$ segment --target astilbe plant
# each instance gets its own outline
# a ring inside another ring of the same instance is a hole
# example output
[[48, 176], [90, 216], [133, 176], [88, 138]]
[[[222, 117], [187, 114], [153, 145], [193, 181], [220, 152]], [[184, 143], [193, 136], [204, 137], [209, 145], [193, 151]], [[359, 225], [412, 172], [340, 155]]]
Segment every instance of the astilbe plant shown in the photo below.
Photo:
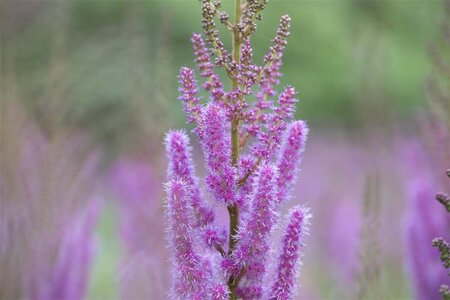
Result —
[[[192, 69], [181, 67], [179, 78], [181, 99], [189, 123], [196, 125], [193, 130], [199, 140], [205, 161], [205, 184], [216, 205], [211, 205], [200, 187], [202, 183], [195, 175], [192, 150], [187, 133], [181, 129], [168, 132], [165, 142], [168, 159], [167, 203], [169, 248], [171, 252], [172, 281], [170, 295], [174, 299], [292, 299], [297, 287], [296, 283], [300, 265], [305, 233], [307, 232], [309, 213], [302, 205], [291, 208], [285, 223], [280, 245], [272, 247], [272, 239], [275, 227], [279, 225], [280, 207], [288, 200], [298, 169], [308, 132], [306, 122], [293, 120], [297, 91], [288, 85], [278, 96], [275, 88], [279, 83], [283, 53], [290, 31], [290, 17], [286, 15], [281, 17], [280, 25], [261, 66], [254, 64], [250, 36], [256, 29], [256, 23], [267, 4], [267, 0], [235, 0], [235, 13], [233, 23], [225, 11], [221, 10], [221, 1], [202, 0], [202, 26], [209, 46], [209, 50], [201, 34], [193, 34], [191, 39], [199, 72], [204, 81], [199, 85]], [[228, 52], [219, 36], [216, 24], [216, 17], [232, 35], [232, 51]], [[224, 70], [231, 84], [231, 90], [226, 89], [214, 66]], [[226, 208], [229, 216], [229, 228], [223, 228], [219, 217]], [[210, 97], [205, 104], [199, 95], [200, 86]]]

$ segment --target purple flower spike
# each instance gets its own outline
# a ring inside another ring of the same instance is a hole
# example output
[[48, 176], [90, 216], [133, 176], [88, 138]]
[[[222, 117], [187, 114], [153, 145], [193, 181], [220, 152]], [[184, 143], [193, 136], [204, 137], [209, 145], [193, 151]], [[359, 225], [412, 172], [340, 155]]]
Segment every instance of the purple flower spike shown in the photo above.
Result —
[[179, 178], [183, 180], [187, 185], [191, 194], [191, 203], [194, 209], [197, 221], [197, 225], [202, 226], [212, 222], [214, 219], [214, 212], [204, 203], [198, 185], [198, 180], [195, 174], [191, 151], [191, 147], [189, 143], [189, 139], [185, 132], [181, 130], [179, 131], [175, 130], [168, 133], [165, 140], [167, 157], [169, 161], [168, 172], [168, 180]]
[[187, 123], [198, 122], [201, 114], [202, 108], [200, 104], [200, 98], [197, 97], [198, 90], [197, 86], [197, 82], [194, 77], [194, 71], [188, 68], [184, 67], [180, 69], [179, 80], [180, 86], [179, 90], [180, 94], [180, 98], [179, 99], [183, 101], [184, 110], [185, 110], [188, 121]]
[[231, 164], [231, 145], [229, 133], [230, 133], [229, 127], [225, 121], [227, 120], [225, 112], [218, 104], [212, 103], [206, 107], [202, 120], [202, 126], [204, 134], [204, 138], [202, 142], [203, 149], [207, 166], [206, 184], [219, 202], [230, 204], [236, 201], [235, 197], [237, 185], [236, 184], [236, 171]]
[[309, 215], [307, 210], [299, 206], [296, 206], [290, 211], [287, 224], [282, 241], [282, 247], [278, 259], [275, 281], [272, 287], [268, 298], [272, 300], [284, 300], [293, 299], [294, 293], [296, 289], [297, 283], [296, 283], [300, 268], [303, 243], [303, 240], [307, 227]]
[[191, 41], [194, 49], [195, 61], [197, 63], [200, 74], [201, 77], [205, 77], [207, 78], [213, 75], [213, 65], [210, 60], [210, 56], [206, 47], [203, 39], [201, 34], [197, 33], [194, 33], [191, 38]]
[[299, 168], [298, 167], [301, 160], [308, 133], [308, 127], [304, 121], [299, 120], [294, 122], [289, 125], [284, 135], [279, 155], [277, 159], [277, 166], [280, 171], [280, 175], [278, 179], [278, 185], [279, 189], [278, 200], [280, 202], [285, 201], [287, 198]]
[[275, 209], [277, 192], [276, 185], [278, 174], [277, 169], [271, 165], [267, 164], [260, 167], [253, 188], [253, 192], [250, 198], [250, 207], [248, 219], [239, 230], [238, 243], [234, 256], [236, 263], [240, 268], [244, 267], [246, 271], [246, 277], [249, 279], [260, 279], [265, 271], [265, 263], [269, 249], [269, 239], [272, 228], [276, 221], [276, 214]]
[[285, 88], [285, 89], [280, 95], [278, 99], [279, 105], [279, 107], [274, 108], [277, 118], [277, 120], [287, 119], [288, 118], [292, 118], [295, 111], [295, 105], [298, 101], [299, 100], [295, 98], [297, 93], [295, 89], [295, 88], [289, 86]]
[[172, 273], [173, 287], [170, 293], [173, 299], [208, 299], [208, 282], [209, 275], [203, 266], [201, 258], [194, 249], [194, 238], [192, 232], [192, 227], [194, 220], [193, 212], [190, 203], [190, 196], [185, 182], [179, 179], [171, 179], [167, 185], [167, 208], [169, 219], [169, 229], [168, 229], [172, 263]]
[[62, 243], [60, 252], [58, 254], [56, 266], [54, 272], [53, 277], [47, 291], [44, 295], [40, 295], [42, 299], [83, 299], [85, 296], [89, 279], [89, 275], [94, 249], [94, 231], [97, 218], [99, 211], [99, 202], [94, 202], [87, 212], [85, 216], [79, 216], [67, 229]]
[[209, 53], [201, 34], [195, 33], [192, 36], [191, 41], [193, 45], [195, 57], [195, 61], [197, 65], [200, 72], [200, 76], [209, 79], [201, 87], [207, 91], [210, 91], [212, 98], [216, 101], [220, 101], [224, 94], [223, 85], [218, 76], [213, 70], [213, 65], [210, 59]]
[[290, 27], [291, 19], [288, 15], [281, 16], [280, 24], [275, 37], [272, 41], [273, 44], [268, 53], [264, 58], [264, 63], [263, 76], [261, 82], [262, 91], [258, 94], [258, 99], [267, 99], [267, 97], [273, 97], [276, 93], [274, 89], [273, 90], [273, 85], [278, 84], [281, 76], [280, 70], [282, 63], [283, 51], [287, 44], [287, 38], [290, 34]]
[[295, 89], [291, 87], [287, 87], [279, 96], [279, 106], [274, 109], [274, 113], [268, 116], [268, 121], [266, 125], [268, 131], [260, 133], [257, 143], [253, 146], [252, 151], [256, 157], [261, 157], [266, 159], [273, 155], [278, 148], [284, 131], [286, 130], [286, 120], [292, 119], [295, 108], [295, 103], [299, 100], [295, 99], [296, 93]]

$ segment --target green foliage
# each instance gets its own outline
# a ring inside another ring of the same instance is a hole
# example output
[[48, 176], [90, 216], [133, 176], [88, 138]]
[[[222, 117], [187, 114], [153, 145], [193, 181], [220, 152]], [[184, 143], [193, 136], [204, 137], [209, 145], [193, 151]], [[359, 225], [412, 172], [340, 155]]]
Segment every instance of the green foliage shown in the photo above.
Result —
[[[269, 46], [281, 14], [289, 13], [294, 21], [282, 69], [286, 83], [299, 87], [302, 106], [298, 114], [314, 123], [358, 126], [362, 116], [380, 111], [374, 118], [384, 118], [386, 112], [400, 120], [409, 120], [423, 101], [423, 81], [431, 69], [426, 47], [436, 34], [442, 10], [441, 2], [417, 1], [292, 1], [274, 0], [269, 3], [271, 9], [266, 11], [252, 42], [256, 48], [255, 59], [260, 60]], [[197, 0], [179, 1], [72, 1], [67, 5], [63, 19], [65, 36], [63, 59], [66, 67], [64, 75], [68, 88], [63, 100], [69, 108], [71, 124], [80, 124], [101, 139], [110, 141], [128, 128], [150, 126], [140, 121], [146, 118], [154, 125], [184, 123], [177, 98], [177, 70], [194, 56], [187, 56], [184, 50], [190, 48], [190, 41], [185, 37], [200, 30], [200, 21], [197, 13], [200, 5]], [[54, 51], [55, 26], [53, 16], [54, 5], [40, 12], [31, 26], [16, 34], [13, 45], [15, 63], [23, 92], [32, 109], [36, 108], [42, 93]], [[142, 81], [139, 93], [146, 104], [146, 109], [133, 110], [137, 79]], [[136, 60], [133, 41], [135, 37], [142, 38], [140, 60]], [[165, 118], [164, 122], [150, 112], [159, 110]], [[141, 75], [136, 75], [136, 65], [142, 69]], [[232, 1], [224, 1], [224, 7], [230, 6]], [[380, 109], [374, 110], [372, 105], [379, 105]], [[370, 90], [366, 86], [366, 81], [371, 83]], [[161, 59], [161, 51], [167, 59]], [[132, 25], [138, 21], [138, 28]], [[374, 72], [373, 65], [379, 69]]]

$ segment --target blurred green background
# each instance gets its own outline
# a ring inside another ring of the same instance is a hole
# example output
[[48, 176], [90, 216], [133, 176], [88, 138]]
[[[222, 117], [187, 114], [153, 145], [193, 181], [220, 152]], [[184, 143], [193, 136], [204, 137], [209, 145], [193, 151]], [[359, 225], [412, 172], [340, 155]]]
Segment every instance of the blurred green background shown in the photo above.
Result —
[[[158, 134], [169, 127], [180, 126], [183, 122], [181, 105], [177, 100], [177, 70], [184, 65], [193, 66], [193, 56], [189, 40], [191, 33], [200, 31], [200, 5], [198, 1], [183, 0], [171, 1], [4, 1], [2, 3], [2, 32], [3, 72], [8, 68], [6, 62], [13, 62], [13, 70], [20, 86], [21, 97], [44, 124], [51, 111], [61, 112], [61, 104], [49, 108], [49, 98], [63, 98], [64, 109], [62, 123], [84, 127], [98, 140], [116, 146], [135, 142], [142, 136], [159, 138]], [[319, 126], [335, 125], [356, 127], [365, 113], [380, 118], [391, 116], [406, 122], [423, 102], [423, 82], [431, 67], [426, 47], [436, 37], [442, 14], [442, 3], [438, 1], [294, 1], [272, 0], [264, 13], [257, 32], [253, 38], [256, 60], [260, 61], [269, 46], [281, 14], [289, 13], [293, 20], [291, 37], [284, 59], [282, 85], [294, 85], [300, 92], [301, 103], [298, 115]], [[224, 0], [224, 8], [230, 7], [232, 1]], [[226, 43], [230, 40], [229, 36], [223, 36]], [[150, 134], [148, 127], [154, 127]]]

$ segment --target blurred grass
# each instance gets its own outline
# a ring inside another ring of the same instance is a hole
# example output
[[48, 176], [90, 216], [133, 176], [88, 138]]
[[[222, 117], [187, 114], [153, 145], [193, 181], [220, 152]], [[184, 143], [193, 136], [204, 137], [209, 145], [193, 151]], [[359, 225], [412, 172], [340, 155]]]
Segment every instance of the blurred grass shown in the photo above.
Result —
[[[302, 100], [298, 115], [315, 123], [324, 124], [356, 125], [358, 112], [354, 102], [361, 101], [355, 94], [363, 79], [357, 71], [363, 69], [368, 75], [373, 71], [355, 58], [361, 40], [382, 41], [380, 47], [384, 54], [384, 71], [377, 79], [376, 84], [389, 102], [389, 108], [406, 121], [423, 102], [422, 82], [430, 68], [425, 47], [436, 34], [437, 23], [442, 13], [440, 1], [296, 1], [272, 0], [264, 13], [257, 32], [253, 38], [256, 60], [260, 62], [275, 32], [281, 14], [289, 13], [293, 19], [292, 33], [285, 57], [282, 85], [291, 84], [298, 88]], [[141, 64], [143, 72], [140, 77], [145, 87], [142, 92], [149, 107], [145, 112], [160, 109], [151, 93], [165, 87], [163, 99], [171, 108], [164, 111], [167, 120], [166, 127], [182, 124], [181, 106], [177, 99], [177, 69], [183, 65], [193, 66], [193, 57], [189, 40], [191, 32], [200, 31], [200, 4], [194, 0], [178, 1], [70, 1], [65, 9], [66, 42], [65, 62], [67, 66], [66, 78], [70, 95], [71, 118], [100, 137], [116, 135], [132, 125], [135, 113], [130, 107], [135, 105], [132, 92], [136, 78], [134, 70], [136, 64]], [[10, 37], [19, 76], [29, 102], [34, 102], [39, 95], [52, 53], [53, 23], [54, 9], [51, 2], [45, 2], [47, 6], [35, 17], [34, 22], [19, 34], [14, 34]], [[137, 63], [132, 51], [132, 39], [137, 36], [143, 39], [142, 60]], [[172, 63], [162, 66], [158, 54], [161, 48], [161, 37], [170, 38], [170, 45], [163, 50]], [[142, 25], [138, 30], [127, 25], [136, 17]], [[159, 81], [161, 68], [168, 73], [163, 82]], [[224, 7], [229, 8], [233, 1], [225, 0]], [[229, 45], [229, 36], [224, 35], [224, 42]], [[163, 22], [170, 23], [162, 32]], [[139, 14], [130, 14], [134, 10]]]
[[97, 242], [93, 268], [90, 279], [88, 299], [119, 299], [119, 283], [118, 264], [122, 253], [121, 252], [122, 248], [119, 242], [117, 229], [118, 223], [118, 213], [116, 209], [117, 208], [110, 204], [105, 206], [97, 228], [98, 241]]

